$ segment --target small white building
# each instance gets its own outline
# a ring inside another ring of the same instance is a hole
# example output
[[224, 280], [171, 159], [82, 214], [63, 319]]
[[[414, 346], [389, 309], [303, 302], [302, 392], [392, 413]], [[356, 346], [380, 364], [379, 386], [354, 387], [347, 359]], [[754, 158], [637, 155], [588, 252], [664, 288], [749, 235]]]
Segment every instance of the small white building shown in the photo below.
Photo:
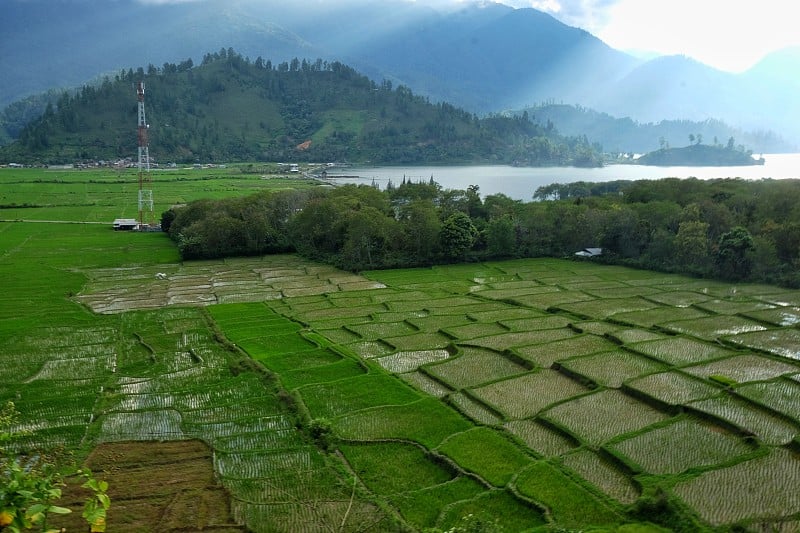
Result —
[[115, 219], [113, 223], [113, 229], [116, 231], [130, 231], [138, 229], [139, 224], [136, 219]]
[[602, 248], [584, 248], [584, 249], [575, 253], [574, 255], [580, 257], [594, 257], [602, 255]]

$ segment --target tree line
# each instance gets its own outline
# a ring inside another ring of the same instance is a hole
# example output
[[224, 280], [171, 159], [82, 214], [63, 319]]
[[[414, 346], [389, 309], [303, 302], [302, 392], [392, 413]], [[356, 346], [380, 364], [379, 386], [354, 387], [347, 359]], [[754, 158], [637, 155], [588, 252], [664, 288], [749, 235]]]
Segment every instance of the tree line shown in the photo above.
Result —
[[463, 190], [442, 189], [435, 181], [391, 185], [382, 191], [374, 187], [348, 185], [329, 190], [263, 192], [244, 198], [199, 201], [164, 212], [161, 223], [186, 259], [292, 252], [354, 271], [507, 258], [536, 257], [574, 257], [575, 252], [588, 247], [602, 247], [603, 255], [593, 260], [655, 270], [735, 281], [756, 281], [800, 288], [800, 180], [700, 180], [692, 178], [611, 182], [607, 184], [580, 183], [547, 186], [537, 190], [534, 201], [522, 202], [497, 193], [482, 198], [476, 185]]

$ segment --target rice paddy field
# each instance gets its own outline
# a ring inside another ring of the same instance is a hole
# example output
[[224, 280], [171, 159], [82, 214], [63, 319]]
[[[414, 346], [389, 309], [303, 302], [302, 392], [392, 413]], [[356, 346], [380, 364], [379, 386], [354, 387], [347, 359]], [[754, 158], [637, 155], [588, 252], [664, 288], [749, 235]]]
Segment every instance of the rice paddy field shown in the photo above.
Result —
[[[113, 232], [108, 224], [76, 224], [126, 215], [107, 208], [121, 201], [111, 177], [74, 172], [10, 194], [6, 203], [25, 203], [36, 190], [44, 207], [48, 188], [65, 184], [84, 195], [101, 185], [113, 190], [92, 215], [55, 206], [7, 211], [0, 225], [0, 269], [6, 288], [0, 311], [0, 402], [13, 401], [21, 414], [12, 450], [66, 449], [81, 463], [114, 445], [127, 452], [126, 468], [136, 469], [136, 446], [156, 442], [208, 448], [191, 456], [205, 460], [226, 497], [225, 525], [257, 531], [443, 531], [477, 521], [503, 531], [590, 530], [661, 531], [657, 524], [687, 531], [798, 531], [800, 524], [800, 332], [796, 318], [800, 293], [773, 287], [732, 285], [569, 260], [533, 259], [352, 274], [290, 255], [181, 263], [173, 245], [164, 234]], [[136, 483], [144, 474], [111, 485], [110, 531], [143, 531]], [[652, 505], [653, 493], [670, 502], [668, 517]], [[235, 179], [221, 183], [211, 176], [207, 187], [236, 188]], [[12, 187], [16, 182], [7, 174], [0, 181]], [[142, 468], [171, 468], [142, 461]]]

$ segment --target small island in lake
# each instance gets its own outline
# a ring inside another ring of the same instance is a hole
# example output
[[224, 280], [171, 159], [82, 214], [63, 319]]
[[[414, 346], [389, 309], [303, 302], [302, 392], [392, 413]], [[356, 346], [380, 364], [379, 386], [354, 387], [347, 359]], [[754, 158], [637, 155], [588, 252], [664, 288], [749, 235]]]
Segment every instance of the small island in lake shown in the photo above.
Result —
[[655, 166], [739, 166], [762, 165], [766, 162], [763, 157], [756, 159], [752, 157], [752, 152], [741, 147], [735, 148], [730, 141], [726, 147], [720, 144], [706, 145], [698, 143], [684, 147], [676, 148], [664, 147], [660, 149], [646, 154], [634, 160], [632, 164]]

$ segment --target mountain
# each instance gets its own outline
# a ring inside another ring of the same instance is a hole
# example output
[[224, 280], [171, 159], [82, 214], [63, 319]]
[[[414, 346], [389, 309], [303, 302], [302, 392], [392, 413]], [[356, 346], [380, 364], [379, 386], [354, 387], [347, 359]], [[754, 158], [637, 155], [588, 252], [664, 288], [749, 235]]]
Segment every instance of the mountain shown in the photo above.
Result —
[[586, 105], [619, 116], [626, 116], [642, 122], [656, 122], [666, 119], [688, 119], [696, 121], [711, 119], [721, 120], [738, 129], [754, 131], [774, 130], [794, 144], [800, 143], [800, 103], [796, 97], [800, 84], [800, 63], [795, 55], [778, 54], [766, 57], [759, 65], [744, 73], [736, 74], [719, 71], [684, 56], [665, 56], [647, 62], [634, 69], [613, 86], [613, 91], [598, 94], [587, 100]]
[[158, 162], [283, 161], [343, 161], [382, 164], [446, 163], [497, 163], [523, 165], [558, 165], [599, 166], [600, 154], [580, 138], [566, 138], [523, 117], [493, 116], [482, 118], [448, 104], [432, 104], [402, 85], [395, 88], [388, 81], [379, 85], [340, 62], [294, 60], [277, 64], [257, 58], [253, 63], [231, 49], [205, 54], [199, 67], [190, 61], [126, 70], [96, 86], [86, 86], [73, 95], [65, 93], [40, 116], [23, 129], [17, 141], [0, 149], [0, 161], [22, 163], [65, 163], [132, 158], [137, 151], [137, 104], [134, 83], [145, 82], [145, 109], [149, 128], [150, 152]]
[[586, 31], [564, 25], [549, 15], [531, 8], [517, 9], [490, 1], [439, 3], [436, 8], [405, 0], [284, 2], [277, 0], [208, 0], [188, 2], [129, 0], [3, 0], [0, 26], [0, 107], [37, 92], [56, 88], [79, 87], [88, 80], [134, 65], [156, 65], [191, 58], [198, 62], [206, 51], [232, 48], [247, 58], [263, 57], [277, 63], [297, 58], [344, 62], [379, 83], [385, 79], [411, 88], [415, 94], [484, 114], [546, 103], [576, 104], [643, 123], [667, 120], [720, 120], [737, 129], [778, 133], [796, 144], [800, 141], [800, 108], [797, 53], [789, 51], [769, 57], [744, 74], [725, 73], [679, 55], [643, 61], [613, 49]]

